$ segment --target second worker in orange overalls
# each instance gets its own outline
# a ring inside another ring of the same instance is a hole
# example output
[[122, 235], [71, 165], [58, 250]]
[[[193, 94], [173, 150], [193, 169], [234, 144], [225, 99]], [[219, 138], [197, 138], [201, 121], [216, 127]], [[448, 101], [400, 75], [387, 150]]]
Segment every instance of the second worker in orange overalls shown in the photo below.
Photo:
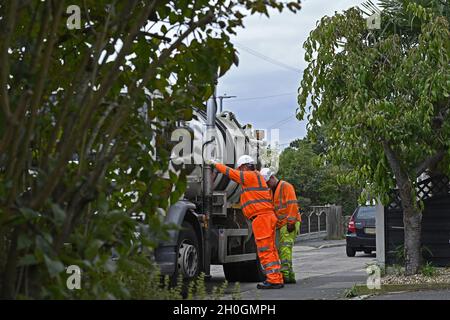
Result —
[[277, 228], [277, 244], [282, 266], [281, 270], [282, 272], [285, 284], [296, 283], [295, 275], [292, 262], [293, 254], [292, 254], [295, 241], [300, 230], [301, 217], [300, 215], [297, 197], [293, 185], [285, 181], [277, 179], [273, 171], [268, 168], [263, 168], [260, 173], [264, 178], [268, 186], [272, 189], [273, 195], [273, 201], [276, 215], [278, 219]]
[[274, 207], [272, 201], [271, 192], [264, 179], [259, 172], [255, 170], [255, 162], [249, 155], [244, 155], [239, 158], [237, 164], [237, 170], [231, 168], [211, 160], [208, 161], [212, 165], [220, 172], [228, 177], [232, 180], [241, 185], [242, 191], [240, 201], [243, 213], [247, 219], [252, 220], [252, 228], [256, 243], [258, 256], [266, 276], [266, 281], [257, 285], [257, 289], [278, 289], [283, 287], [283, 277], [281, 273], [281, 264], [275, 243], [277, 219], [274, 211]]

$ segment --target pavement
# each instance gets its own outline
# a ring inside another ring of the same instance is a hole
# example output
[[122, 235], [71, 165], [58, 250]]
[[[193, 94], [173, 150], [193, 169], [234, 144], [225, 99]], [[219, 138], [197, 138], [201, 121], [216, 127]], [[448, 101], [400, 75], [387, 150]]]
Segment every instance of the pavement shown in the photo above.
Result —
[[[260, 290], [256, 289], [256, 283], [240, 283], [240, 298], [252, 300], [257, 299], [280, 300], [299, 300], [322, 299], [343, 299], [345, 290], [358, 283], [365, 283], [367, 278], [365, 270], [368, 264], [374, 263], [376, 259], [374, 254], [370, 255], [358, 252], [356, 257], [350, 258], [346, 256], [345, 247], [345, 240], [301, 240], [296, 242], [293, 252], [293, 260], [294, 270], [297, 276], [297, 283], [286, 285], [283, 289], [275, 290]], [[221, 266], [212, 266], [211, 271], [212, 277], [207, 286], [219, 286], [225, 279]], [[225, 293], [225, 299], [231, 299], [235, 284], [231, 283]]]
[[392, 293], [369, 297], [367, 300], [450, 300], [450, 290], [420, 290], [422, 291], [408, 292], [400, 292]]

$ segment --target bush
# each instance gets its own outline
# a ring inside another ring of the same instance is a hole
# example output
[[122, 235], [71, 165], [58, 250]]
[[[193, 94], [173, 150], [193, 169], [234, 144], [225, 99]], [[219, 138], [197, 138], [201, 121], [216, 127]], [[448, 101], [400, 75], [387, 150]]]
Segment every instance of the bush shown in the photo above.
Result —
[[436, 276], [437, 272], [437, 268], [434, 266], [433, 266], [431, 262], [427, 262], [424, 266], [422, 266], [420, 271], [422, 275], [426, 276], [427, 277], [432, 277]]
[[[300, 11], [300, 1], [234, 1], [198, 2], [192, 9], [189, 1], [134, 1], [86, 0], [80, 8], [82, 20], [79, 31], [68, 28], [66, 16], [68, 4], [63, 1], [2, 1], [0, 5], [0, 27], [2, 31], [0, 69], [0, 87], [5, 89], [0, 104], [0, 265], [1, 284], [0, 298], [64, 299], [81, 297], [103, 299], [137, 296], [154, 297], [143, 292], [155, 286], [157, 275], [147, 270], [147, 262], [138, 262], [145, 270], [129, 261], [142, 260], [138, 253], [140, 248], [155, 248], [165, 231], [158, 214], [180, 199], [186, 189], [186, 178], [184, 172], [169, 166], [173, 144], [169, 137], [178, 124], [192, 119], [194, 108], [202, 109], [212, 94], [219, 69], [221, 77], [238, 59], [230, 37], [243, 25], [244, 14], [238, 9], [242, 6], [247, 8], [248, 15], [259, 13], [269, 15], [270, 8]], [[66, 266], [77, 265], [82, 270], [84, 290], [66, 291]], [[145, 230], [130, 218], [141, 216], [145, 226], [151, 228], [144, 236]], [[112, 263], [111, 248], [118, 251], [119, 259]], [[135, 233], [144, 235], [138, 240]]]

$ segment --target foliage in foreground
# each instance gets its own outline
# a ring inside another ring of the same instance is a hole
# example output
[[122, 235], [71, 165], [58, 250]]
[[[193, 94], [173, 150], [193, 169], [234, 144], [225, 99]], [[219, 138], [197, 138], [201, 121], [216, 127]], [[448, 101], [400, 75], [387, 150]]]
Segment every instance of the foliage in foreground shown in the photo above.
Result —
[[[75, 1], [81, 10], [81, 29], [67, 29], [67, 7], [75, 3], [62, 0], [32, 1], [11, 0], [0, 2], [0, 296], [4, 298], [65, 298], [78, 297], [76, 291], [67, 290], [65, 268], [70, 265], [78, 265], [88, 280], [89, 297], [110, 298], [132, 296], [123, 281], [113, 282], [110, 277], [136, 272], [129, 261], [138, 258], [139, 254], [150, 255], [158, 240], [166, 236], [167, 227], [161, 221], [164, 211], [183, 194], [187, 183], [182, 173], [169, 169], [171, 131], [178, 121], [191, 120], [193, 107], [203, 108], [203, 103], [211, 96], [217, 75], [221, 76], [238, 60], [230, 36], [242, 26], [245, 15], [257, 13], [268, 14], [268, 8], [299, 10], [300, 1], [202, 1], [119, 1], [103, 0]], [[117, 261], [113, 264], [111, 258], [113, 251]]]

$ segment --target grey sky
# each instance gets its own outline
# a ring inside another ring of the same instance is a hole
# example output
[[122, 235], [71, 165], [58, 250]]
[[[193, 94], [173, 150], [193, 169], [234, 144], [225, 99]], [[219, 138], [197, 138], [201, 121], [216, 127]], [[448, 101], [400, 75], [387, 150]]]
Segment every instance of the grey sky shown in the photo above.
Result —
[[[234, 67], [219, 81], [218, 94], [236, 95], [237, 98], [224, 100], [224, 109], [234, 112], [237, 116], [241, 123], [251, 123], [257, 128], [268, 128], [275, 125], [280, 129], [280, 143], [285, 144], [306, 134], [306, 125], [305, 121], [300, 122], [295, 119], [295, 111], [297, 107], [296, 94], [302, 74], [294, 69], [302, 70], [306, 67], [302, 45], [318, 20], [325, 15], [331, 16], [336, 11], [341, 11], [362, 3], [362, 0], [303, 0], [302, 9], [297, 15], [289, 12], [278, 13], [273, 11], [269, 20], [266, 16], [253, 16], [246, 19], [245, 24], [246, 28], [238, 31], [238, 35], [234, 38], [239, 54], [239, 67]], [[269, 63], [245, 51], [243, 47], [251, 49], [291, 67], [290, 69]], [[248, 99], [250, 98], [272, 96], [276, 97], [261, 99]]]

